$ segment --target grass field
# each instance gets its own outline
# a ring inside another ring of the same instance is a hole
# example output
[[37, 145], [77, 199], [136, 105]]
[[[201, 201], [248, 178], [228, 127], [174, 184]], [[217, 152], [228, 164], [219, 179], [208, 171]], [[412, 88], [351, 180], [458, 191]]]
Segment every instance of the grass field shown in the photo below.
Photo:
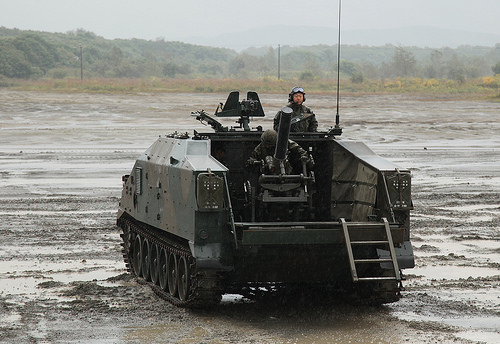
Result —
[[[270, 77], [259, 79], [110, 79], [51, 79], [29, 80], [0, 79], [0, 89], [5, 89], [23, 91], [36, 91], [74, 93], [131, 93], [150, 92], [223, 93], [235, 90], [252, 90], [261, 93], [286, 93], [293, 87], [299, 85], [305, 88], [310, 94], [334, 94], [337, 90], [337, 80], [319, 80], [307, 81], [294, 79], [290, 80], [280, 80]], [[428, 96], [452, 96], [462, 98], [489, 98], [500, 99], [500, 75], [496, 76], [458, 82], [453, 80], [437, 79], [403, 78], [379, 80], [366, 80], [361, 83], [354, 83], [349, 80], [341, 80], [340, 85], [341, 94], [424, 94]]]

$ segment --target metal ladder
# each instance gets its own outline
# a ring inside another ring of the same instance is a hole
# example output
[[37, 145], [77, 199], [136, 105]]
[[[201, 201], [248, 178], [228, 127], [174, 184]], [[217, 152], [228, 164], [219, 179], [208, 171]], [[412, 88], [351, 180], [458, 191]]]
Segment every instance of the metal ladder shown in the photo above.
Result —
[[[382, 218], [382, 223], [365, 223], [347, 222], [342, 217], [340, 221], [342, 225], [350, 266], [353, 282], [386, 280], [401, 281], [401, 277], [399, 268], [396, 257], [391, 231], [388, 222], [386, 218]], [[362, 277], [358, 276], [357, 267], [360, 264], [373, 264], [376, 263], [389, 263], [392, 267], [394, 274], [393, 276], [378, 276]], [[354, 258], [353, 247], [357, 245], [374, 246], [386, 246], [389, 252], [390, 258]], [[357, 227], [373, 227], [373, 230], [378, 230], [385, 233], [385, 238], [382, 240], [351, 240], [350, 229], [354, 229]]]

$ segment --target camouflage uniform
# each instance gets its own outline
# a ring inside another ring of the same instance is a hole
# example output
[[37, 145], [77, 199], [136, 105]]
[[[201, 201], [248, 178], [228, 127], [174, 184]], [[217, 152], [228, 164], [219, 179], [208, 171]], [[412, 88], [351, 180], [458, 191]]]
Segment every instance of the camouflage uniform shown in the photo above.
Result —
[[[316, 132], [318, 127], [318, 123], [316, 119], [315, 115], [312, 110], [308, 107], [304, 105], [298, 105], [290, 102], [287, 106], [293, 110], [291, 124], [290, 132]], [[278, 131], [281, 113], [279, 110], [274, 119], [274, 130]]]
[[[285, 168], [287, 174], [291, 174], [293, 172], [297, 174], [301, 173], [301, 160], [302, 158], [309, 162], [312, 162], [307, 152], [299, 145], [295, 142], [289, 139], [288, 144], [287, 155], [286, 159]], [[261, 143], [259, 143], [252, 152], [249, 159], [247, 161], [246, 166], [251, 166], [258, 162], [263, 161], [268, 156], [274, 156], [276, 144], [276, 136], [270, 140], [266, 139], [265, 134], [263, 134], [263, 139]], [[276, 172], [280, 173], [279, 172], [279, 167]], [[268, 133], [269, 131], [264, 132]]]

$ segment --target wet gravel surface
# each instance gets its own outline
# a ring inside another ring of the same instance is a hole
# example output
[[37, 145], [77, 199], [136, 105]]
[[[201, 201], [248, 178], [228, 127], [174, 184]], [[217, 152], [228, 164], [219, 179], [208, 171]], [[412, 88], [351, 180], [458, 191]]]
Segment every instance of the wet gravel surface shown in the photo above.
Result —
[[[225, 295], [221, 304], [213, 309], [193, 310], [176, 308], [160, 299], [146, 286], [139, 284], [126, 273], [122, 259], [119, 232], [115, 226], [116, 209], [121, 191], [121, 176], [130, 172], [134, 161], [158, 136], [175, 131], [209, 130], [189, 116], [190, 112], [203, 109], [212, 114], [218, 102], [225, 102], [226, 94], [143, 94], [121, 95], [57, 94], [0, 91], [0, 309], [0, 343], [435, 343], [500, 343], [500, 104], [482, 100], [428, 99], [398, 96], [373, 96], [341, 97], [342, 137], [363, 140], [377, 153], [413, 171], [412, 241], [416, 258], [416, 268], [407, 270], [403, 298], [397, 303], [376, 307], [350, 305], [328, 295], [286, 296], [251, 302], [234, 295]], [[321, 128], [334, 124], [335, 98], [308, 94], [307, 104], [316, 112]], [[251, 123], [270, 127], [274, 113], [282, 106], [286, 96], [261, 94], [261, 99], [268, 118]]]

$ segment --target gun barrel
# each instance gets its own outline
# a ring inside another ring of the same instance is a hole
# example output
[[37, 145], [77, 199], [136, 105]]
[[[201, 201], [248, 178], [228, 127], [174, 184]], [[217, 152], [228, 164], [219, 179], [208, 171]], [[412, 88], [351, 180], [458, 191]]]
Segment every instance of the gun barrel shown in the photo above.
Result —
[[278, 132], [277, 142], [275, 150], [274, 158], [280, 160], [285, 160], [286, 154], [288, 147], [288, 142], [290, 130], [292, 113], [294, 111], [288, 107], [283, 107], [281, 110], [280, 122]]

